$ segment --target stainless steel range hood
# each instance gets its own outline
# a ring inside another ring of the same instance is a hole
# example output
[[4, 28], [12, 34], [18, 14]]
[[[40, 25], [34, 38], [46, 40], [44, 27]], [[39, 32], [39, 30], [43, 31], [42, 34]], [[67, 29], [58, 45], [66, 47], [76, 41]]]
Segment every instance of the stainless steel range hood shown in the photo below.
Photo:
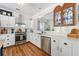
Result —
[[26, 24], [23, 22], [23, 15], [21, 14], [20, 13], [17, 19], [16, 26], [21, 26], [25, 27]]

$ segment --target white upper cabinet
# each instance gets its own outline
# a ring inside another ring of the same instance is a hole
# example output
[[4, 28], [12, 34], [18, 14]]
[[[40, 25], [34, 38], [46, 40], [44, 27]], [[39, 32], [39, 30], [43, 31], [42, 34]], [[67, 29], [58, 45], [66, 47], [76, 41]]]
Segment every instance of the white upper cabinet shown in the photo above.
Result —
[[7, 24], [8, 20], [8, 16], [6, 16], [0, 15], [1, 25], [1, 27], [5, 27], [9, 24]]
[[8, 23], [10, 27], [14, 27], [15, 25], [15, 17], [8, 17], [8, 22], [10, 23]]
[[6, 16], [2, 15], [0, 15], [0, 26], [3, 27], [14, 27], [15, 25], [15, 17]]

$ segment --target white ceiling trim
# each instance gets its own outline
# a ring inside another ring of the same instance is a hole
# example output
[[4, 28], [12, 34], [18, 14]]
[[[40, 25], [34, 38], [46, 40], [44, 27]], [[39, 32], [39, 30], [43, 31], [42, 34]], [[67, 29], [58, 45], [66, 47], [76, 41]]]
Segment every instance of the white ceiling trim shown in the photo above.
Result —
[[47, 14], [51, 12], [53, 13], [54, 8], [59, 5], [63, 6], [62, 5], [62, 3], [55, 3], [57, 4], [53, 4], [41, 12], [36, 14], [37, 15], [32, 16], [32, 19], [35, 19], [40, 18]]
[[50, 6], [41, 12], [36, 14], [37, 15], [32, 16], [33, 19], [40, 18], [44, 16], [46, 14], [52, 11], [50, 11], [50, 10], [53, 5]]

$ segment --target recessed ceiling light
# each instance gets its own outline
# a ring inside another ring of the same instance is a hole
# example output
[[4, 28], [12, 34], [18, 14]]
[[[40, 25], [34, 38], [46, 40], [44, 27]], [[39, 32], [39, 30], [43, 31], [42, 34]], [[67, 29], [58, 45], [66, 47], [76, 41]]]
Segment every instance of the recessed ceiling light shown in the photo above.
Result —
[[17, 8], [15, 9], [19, 11], [21, 9]]
[[19, 6], [24, 6], [24, 3], [18, 3]]

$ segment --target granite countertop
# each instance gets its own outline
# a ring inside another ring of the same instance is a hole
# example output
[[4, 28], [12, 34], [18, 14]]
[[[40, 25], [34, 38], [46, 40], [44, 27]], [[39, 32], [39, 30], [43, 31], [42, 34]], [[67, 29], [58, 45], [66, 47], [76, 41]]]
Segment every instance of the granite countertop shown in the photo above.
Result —
[[66, 34], [58, 33], [55, 33], [51, 34], [43, 34], [40, 36], [46, 36], [50, 37], [55, 36], [62, 36], [66, 37]]
[[42, 34], [41, 36], [51, 37], [55, 36], [56, 38], [56, 36], [63, 37], [67, 39], [78, 40], [79, 40], [79, 38], [73, 38], [67, 37], [67, 34], [62, 34], [58, 33], [54, 33], [49, 35]]

